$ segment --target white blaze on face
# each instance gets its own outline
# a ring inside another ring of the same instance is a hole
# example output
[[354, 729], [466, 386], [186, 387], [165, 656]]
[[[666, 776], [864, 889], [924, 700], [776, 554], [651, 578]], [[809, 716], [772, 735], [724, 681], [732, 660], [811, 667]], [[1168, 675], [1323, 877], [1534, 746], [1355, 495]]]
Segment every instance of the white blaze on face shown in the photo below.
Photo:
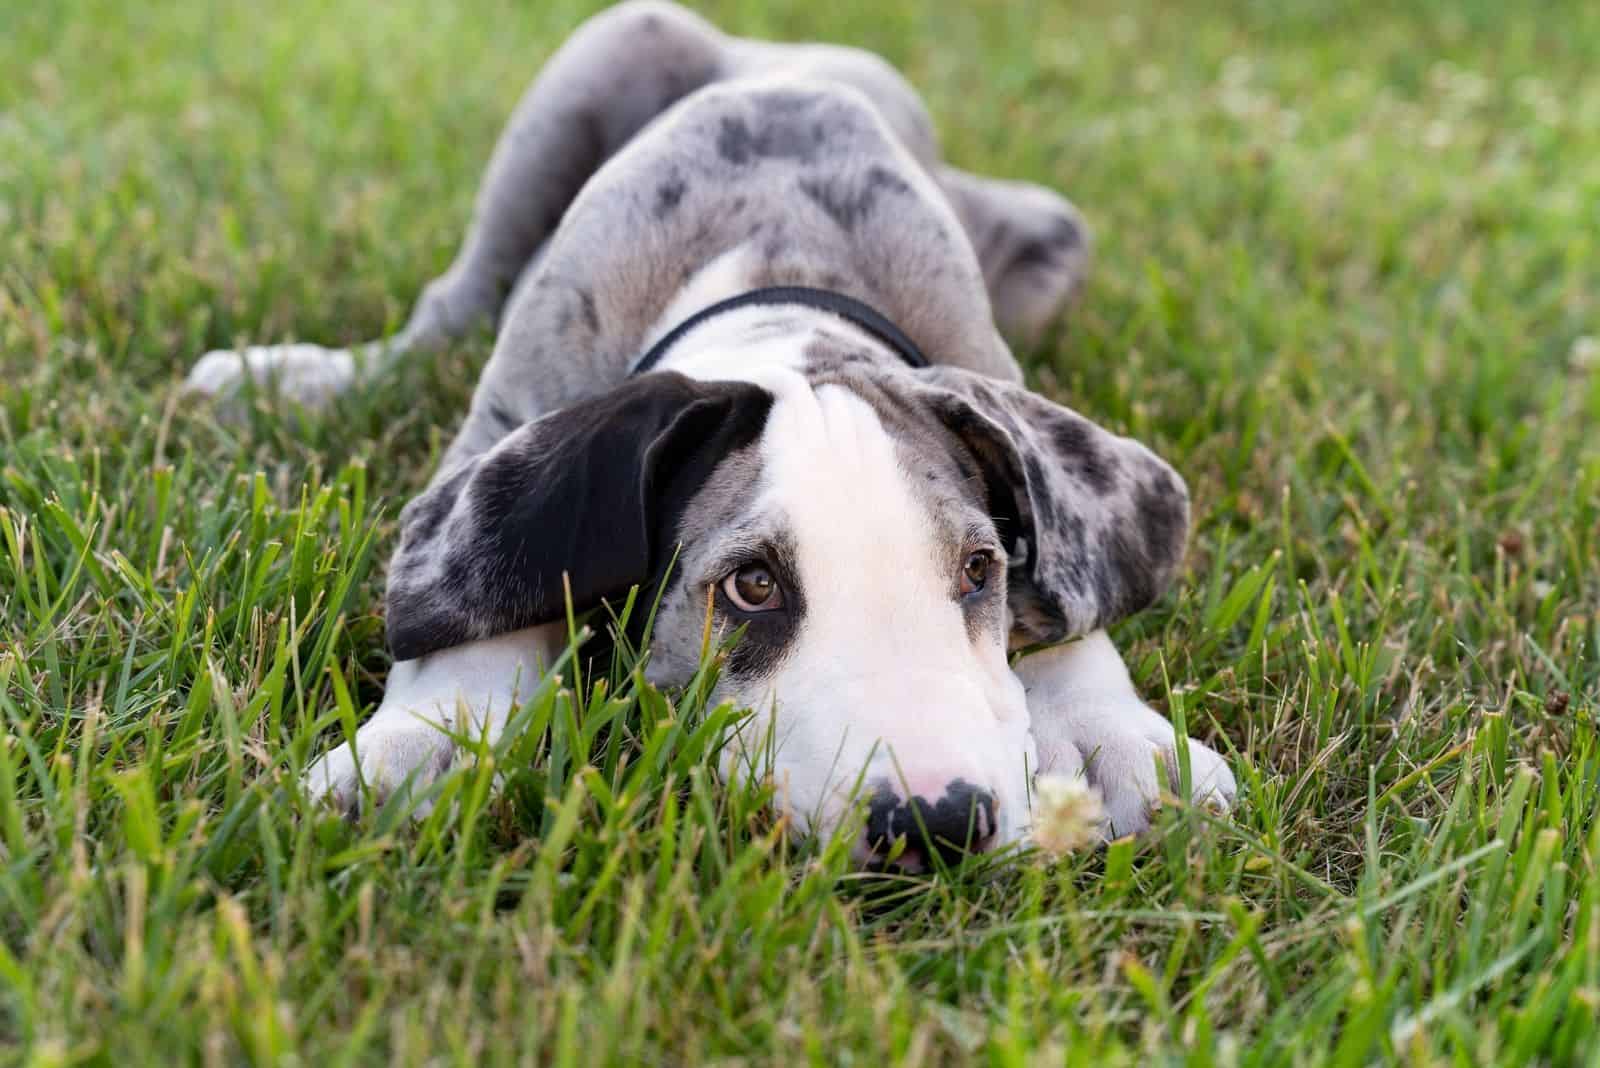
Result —
[[[778, 394], [761, 444], [763, 492], [756, 511], [780, 516], [793, 545], [802, 615], [788, 651], [762, 692], [731, 695], [772, 716], [773, 769], [786, 810], [804, 827], [825, 833], [837, 822], [857, 784], [868, 797], [877, 783], [936, 802], [955, 779], [992, 792], [998, 800], [1002, 841], [1012, 840], [1025, 822], [1027, 768], [1033, 765], [1023, 689], [1008, 667], [1003, 633], [970, 634], [957, 590], [964, 546], [951, 543], [899, 459], [896, 442], [868, 403], [843, 386], [810, 387], [799, 374], [774, 375], [764, 383]], [[763, 737], [770, 723], [760, 714], [747, 729]]]

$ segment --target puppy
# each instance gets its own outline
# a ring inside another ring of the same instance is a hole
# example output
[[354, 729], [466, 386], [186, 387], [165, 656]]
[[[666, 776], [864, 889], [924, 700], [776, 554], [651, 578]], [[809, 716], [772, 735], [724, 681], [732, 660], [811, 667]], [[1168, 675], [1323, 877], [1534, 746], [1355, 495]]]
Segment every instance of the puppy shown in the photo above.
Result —
[[[743, 627], [714, 695], [756, 711], [724, 755], [726, 776], [757, 768], [774, 776], [783, 813], [799, 830], [827, 834], [863, 799], [869, 812], [854, 855], [871, 864], [904, 834], [902, 868], [1015, 842], [1029, 829], [1029, 777], [1040, 772], [1086, 777], [1104, 795], [1107, 835], [1144, 829], [1150, 804], [1175, 782], [1174, 728], [1140, 700], [1104, 628], [1160, 597], [1180, 567], [1189, 522], [1185, 482], [1151, 451], [1027, 390], [1007, 343], [1036, 341], [1081, 283], [1088, 234], [1075, 208], [1047, 189], [968, 174], [940, 162], [932, 126], [914, 90], [882, 59], [853, 49], [740, 40], [672, 4], [632, 1], [592, 18], [557, 52], [526, 93], [495, 149], [463, 248], [396, 337], [343, 351], [295, 344], [206, 354], [188, 379], [192, 390], [225, 395], [248, 378], [311, 405], [498, 316], [500, 333], [465, 420], [429, 488], [406, 507], [387, 585], [387, 634], [395, 662], [375, 717], [309, 769], [308, 788], [350, 807], [363, 780], [380, 795], [438, 777], [456, 757], [449, 730], [497, 737], [519, 696], [563, 647], [566, 591], [581, 612], [642, 584], [660, 593], [646, 672], [659, 685], [684, 683], [697, 667], [708, 615], [718, 635]], [[1188, 741], [1195, 796], [1226, 808], [1236, 785], [1222, 757]]]

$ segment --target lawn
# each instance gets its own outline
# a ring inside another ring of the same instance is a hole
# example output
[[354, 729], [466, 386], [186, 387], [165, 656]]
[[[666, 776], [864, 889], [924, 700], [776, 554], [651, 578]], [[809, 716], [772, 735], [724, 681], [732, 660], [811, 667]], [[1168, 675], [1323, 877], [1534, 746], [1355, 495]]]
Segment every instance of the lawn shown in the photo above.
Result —
[[706, 4], [721, 24], [754, 35], [833, 38], [884, 52], [924, 90], [951, 158], [974, 169], [1044, 181], [1072, 196], [1098, 231], [1097, 265], [1068, 329], [1025, 360], [1033, 386], [1155, 447], [1189, 478], [1197, 513], [1188, 569], [1176, 592], [1117, 632], [1144, 694], [1233, 758], [1243, 796], [1232, 818], [1169, 804], [1149, 837], [1053, 862], [1029, 853], [930, 878], [858, 876], [833, 848], [777, 837], [758, 791], [719, 787], [712, 754], [734, 712], [637, 683], [626, 659], [547, 682], [500, 753], [447, 781], [448, 803], [418, 826], [393, 810], [350, 825], [306, 803], [294, 785], [305, 763], [375, 707], [387, 667], [379, 595], [400, 504], [424, 484], [464, 407], [491, 340], [480, 336], [313, 417], [257, 400], [242, 421], [222, 422], [174, 389], [196, 355], [245, 340], [359, 341], [396, 327], [424, 283], [448, 263], [493, 139], [526, 81], [591, 4], [285, 0], [270, 4], [12, 0], [0, 16], [0, 716], [0, 1048], [35, 1063], [641, 1062], [646, 1063], [1600, 1063], [1600, 202], [1600, 4], [1421, 4], [1128, 0]]

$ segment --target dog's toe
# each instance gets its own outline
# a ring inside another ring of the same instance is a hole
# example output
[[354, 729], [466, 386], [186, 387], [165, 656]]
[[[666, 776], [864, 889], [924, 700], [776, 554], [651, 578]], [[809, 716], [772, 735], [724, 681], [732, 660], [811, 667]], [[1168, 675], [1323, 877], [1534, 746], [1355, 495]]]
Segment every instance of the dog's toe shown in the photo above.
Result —
[[306, 771], [302, 783], [306, 796], [313, 801], [330, 804], [346, 815], [354, 815], [359, 799], [359, 780], [356, 761], [351, 746], [347, 742], [325, 754], [314, 762]]
[[[309, 800], [329, 803], [349, 817], [358, 813], [362, 803], [362, 784], [367, 788], [374, 803], [382, 805], [402, 795], [419, 793], [449, 771], [455, 756], [455, 743], [449, 735], [428, 724], [366, 728], [358, 733], [355, 750], [345, 742], [317, 759], [305, 772], [301, 785]], [[413, 818], [422, 819], [432, 810], [432, 802], [423, 800], [412, 811]]]
[[[1118, 836], [1143, 832], [1150, 826], [1153, 813], [1164, 794], [1169, 795], [1178, 788], [1179, 766], [1173, 735], [1130, 733], [1104, 742], [1086, 758], [1090, 781], [1101, 789], [1112, 834]], [[1230, 812], [1237, 798], [1236, 780], [1224, 757], [1193, 738], [1187, 740], [1191, 801], [1218, 813]]]
[[[1195, 803], [1224, 815], [1231, 811], [1237, 799], [1237, 782], [1229, 764], [1223, 756], [1202, 743], [1190, 739], [1188, 744], [1190, 765], [1191, 797]], [[1177, 769], [1176, 757], [1174, 753], [1172, 767]]]

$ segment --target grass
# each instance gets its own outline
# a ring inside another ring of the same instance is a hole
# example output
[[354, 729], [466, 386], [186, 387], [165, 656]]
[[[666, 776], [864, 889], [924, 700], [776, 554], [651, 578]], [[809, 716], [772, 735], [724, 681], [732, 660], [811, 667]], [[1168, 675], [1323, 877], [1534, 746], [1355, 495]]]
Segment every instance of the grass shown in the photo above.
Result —
[[732, 711], [642, 687], [626, 670], [546, 685], [498, 755], [508, 789], [491, 795], [489, 763], [446, 780], [449, 804], [415, 828], [392, 812], [351, 826], [308, 807], [294, 785], [308, 758], [357, 724], [382, 691], [380, 580], [399, 505], [424, 483], [464, 406], [489, 340], [460, 345], [315, 419], [257, 404], [243, 424], [223, 425], [177, 401], [173, 386], [199, 352], [245, 340], [357, 341], [391, 329], [452, 252], [490, 145], [523, 84], [587, 8], [571, 2], [453, 7], [420, 1], [160, 5], [76, 0], [9, 7], [0, 44], [0, 595], [0, 1045], [32, 1063], [348, 1062], [1289, 1063], [1597, 1063], [1600, 1002], [1600, 161], [1600, 7], [1593, 5], [1226, 3], [1185, 10], [1153, 0], [862, 6], [723, 0], [707, 12], [745, 33], [836, 38], [881, 50], [923, 87], [953, 158], [974, 168], [1052, 183], [1081, 203], [1100, 235], [1096, 273], [1068, 332], [1028, 360], [1033, 384], [1158, 447], [1191, 481], [1198, 526], [1181, 590], [1119, 631], [1142, 691], [1234, 758], [1244, 800], [1231, 820], [1170, 806], [1152, 836], [1051, 864], [1029, 855], [933, 878], [874, 879], [850, 873], [837, 848], [782, 842], [754, 793], [717, 786], [710, 757]]

